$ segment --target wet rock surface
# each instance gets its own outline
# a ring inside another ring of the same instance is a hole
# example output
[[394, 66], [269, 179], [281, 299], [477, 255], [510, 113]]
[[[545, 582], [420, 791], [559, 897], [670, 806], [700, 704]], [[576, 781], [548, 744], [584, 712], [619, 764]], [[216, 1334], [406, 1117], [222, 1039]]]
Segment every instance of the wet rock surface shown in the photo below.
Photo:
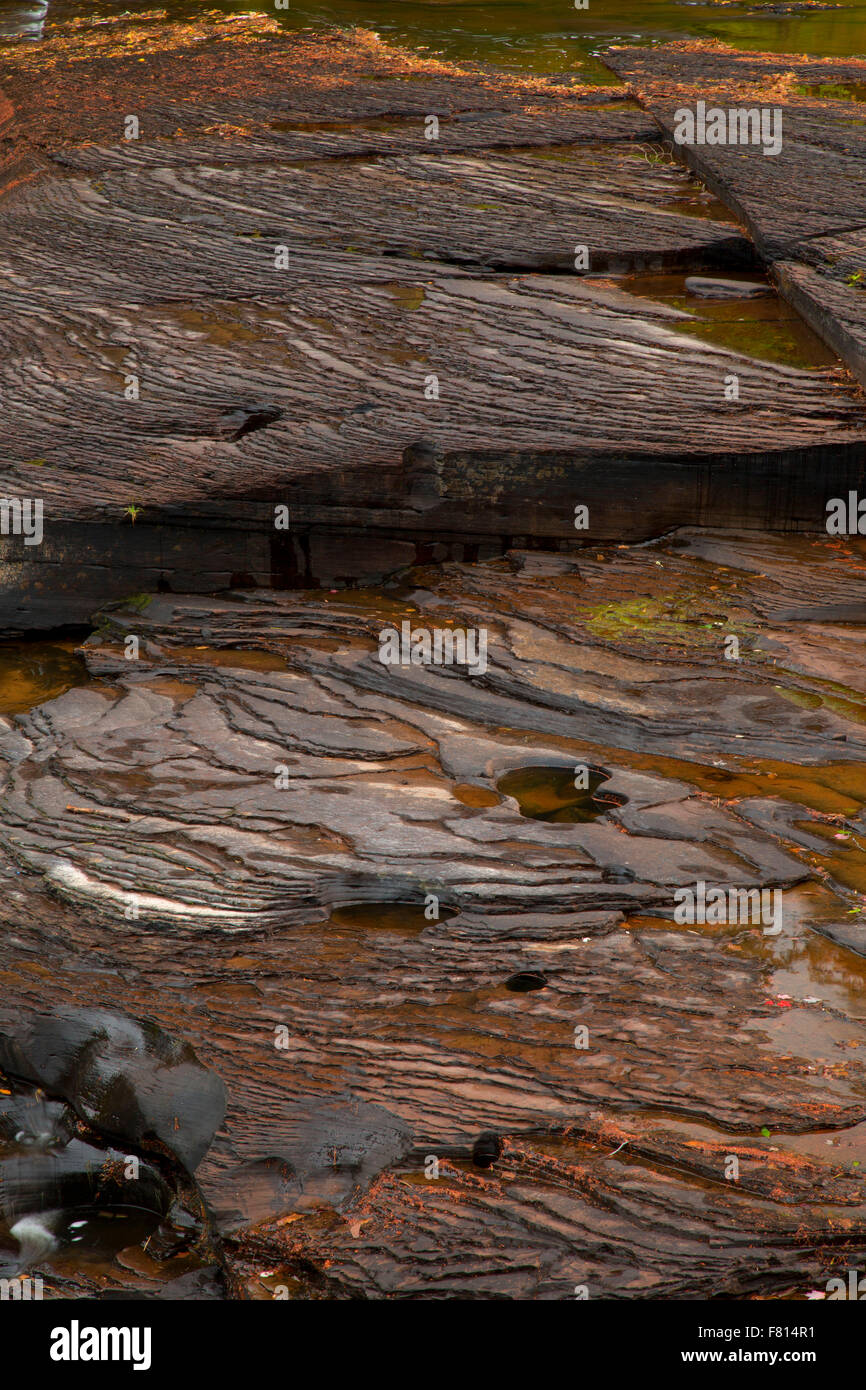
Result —
[[220, 1259], [212, 1241], [212, 1218], [190, 1171], [200, 1162], [226, 1110], [223, 1081], [199, 1064], [189, 1044], [175, 1041], [155, 1025], [109, 1009], [18, 1010], [11, 999], [3, 1004], [0, 1028], [0, 1261], [5, 1277], [31, 1278], [33, 1270], [44, 1270], [54, 1296], [97, 1294], [129, 1284], [122, 1272], [150, 1263], [161, 1275], [152, 1296], [164, 1296], [177, 1279], [201, 1270], [203, 1298], [209, 1275], [217, 1297], [226, 1289]]
[[[671, 104], [701, 83], [777, 82], [779, 66], [698, 45], [677, 49], [676, 91], [658, 91], [654, 49], [611, 56], [649, 113], [623, 88], [605, 92], [414, 59], [366, 34], [292, 37], [251, 16], [168, 27], [157, 17], [58, 27], [37, 48], [1, 51], [0, 392], [13, 402], [0, 488], [45, 499], [47, 546], [6, 545], [0, 619], [10, 627], [93, 618], [78, 674], [65, 667], [40, 703], [8, 699], [0, 729], [0, 1250], [9, 1266], [42, 1269], [49, 1297], [249, 1298], [590, 1297], [797, 1297], [863, 1252], [866, 1115], [863, 1062], [866, 836], [863, 541], [823, 534], [825, 502], [862, 478], [863, 396], [841, 363], [813, 370], [687, 334], [688, 311], [627, 290], [624, 275], [673, 268], [717, 285], [769, 263], [784, 293], [832, 297], [825, 337], [858, 374], [856, 286], [860, 135], [807, 96], [793, 102], [784, 178], [768, 191], [745, 161], [686, 174], [661, 145]], [[382, 633], [484, 631], [484, 663], [383, 664]], [[783, 897], [779, 917], [682, 922], [675, 895], [697, 888]], [[127, 114], [147, 114], [138, 139], [122, 139]], [[827, 181], [844, 189], [830, 217]], [[577, 535], [576, 503], [593, 518]]]
[[[22, 1063], [19, 1050], [8, 1074], [0, 1072], [0, 1267], [5, 1280], [47, 1280], [51, 1297], [111, 1294], [111, 1289], [132, 1297], [137, 1273], [149, 1266], [159, 1274], [159, 1282], [152, 1281], [153, 1296], [162, 1296], [191, 1271], [200, 1271], [199, 1297], [207, 1296], [208, 1278], [213, 1295], [222, 1296], [225, 1289], [221, 1260], [211, 1241], [211, 1218], [193, 1181], [152, 1135], [135, 1137], [125, 1148], [112, 1145], [105, 1130], [84, 1120], [70, 1105], [48, 1098], [43, 1087], [34, 1088], [21, 1079]], [[42, 1019], [43, 1039], [54, 1026], [62, 1051], [65, 1019]], [[113, 1013], [114, 1032], [135, 1022]], [[34, 1018], [30, 1041], [40, 1029]], [[55, 1094], [64, 1088], [61, 1080], [53, 1087]]]
[[138, 1143], [144, 1140], [157, 1141], [191, 1170], [199, 1164], [224, 1116], [226, 1091], [219, 1078], [200, 1065], [191, 1047], [173, 1040], [152, 1024], [102, 1010], [76, 1010], [26, 1018], [18, 1027], [0, 1031], [0, 1069], [65, 1098], [79, 1115], [100, 1131]]
[[125, 1156], [118, 1151], [96, 1149], [71, 1138], [58, 1152], [38, 1156], [29, 1151], [17, 1157], [4, 1159], [0, 1168], [0, 1198], [6, 1221], [48, 1211], [54, 1213], [63, 1208], [75, 1209], [90, 1205], [135, 1207], [162, 1216], [167, 1212], [171, 1200], [168, 1188], [153, 1169], [141, 1168], [137, 1179], [131, 1182], [124, 1176]]
[[[863, 1241], [862, 927], [863, 693], [858, 629], [834, 619], [862, 593], [862, 544], [683, 531], [651, 547], [587, 549], [576, 559], [518, 551], [499, 561], [414, 571], [383, 593], [239, 593], [219, 600], [165, 595], [106, 617], [82, 651], [100, 690], [76, 689], [16, 719], [3, 743], [4, 984], [26, 1010], [43, 996], [46, 950], [56, 1009], [119, 1007], [185, 1040], [228, 1088], [228, 1115], [196, 1173], [221, 1235], [229, 1291], [240, 1297], [303, 1297], [565, 1297], [578, 1283], [608, 1297], [774, 1296], [799, 1291], [848, 1259]], [[588, 822], [532, 819], [496, 784], [510, 770], [547, 765], [554, 771], [596, 768], [622, 800]], [[488, 627], [488, 670], [381, 665], [378, 632], [408, 617], [413, 626]], [[684, 927], [673, 919], [674, 892], [696, 882], [783, 889], [784, 929], [774, 936], [755, 923]], [[502, 1149], [485, 1167], [472, 1159], [480, 1134], [494, 1133]], [[808, 608], [792, 619], [806, 558], [811, 576]], [[727, 633], [740, 634], [740, 661], [720, 656]], [[147, 1266], [148, 1289], [163, 1288], [160, 1262]], [[123, 657], [129, 633], [141, 641], [138, 661]], [[724, 1178], [731, 1155], [741, 1164], [737, 1184]], [[124, 1287], [115, 1264], [102, 1287]]]
[[[4, 93], [0, 390], [10, 402], [0, 483], [6, 495], [43, 499], [46, 546], [11, 539], [0, 619], [9, 627], [85, 620], [104, 599], [157, 588], [211, 591], [244, 580], [280, 587], [388, 576], [437, 547], [461, 560], [539, 538], [573, 541], [575, 503], [589, 506], [593, 537], [646, 538], [681, 523], [809, 529], [821, 524], [827, 486], [835, 495], [859, 479], [866, 431], [862, 402], [850, 374], [833, 360], [817, 371], [762, 358], [760, 340], [718, 347], [684, 331], [684, 312], [625, 293], [609, 276], [675, 268], [714, 279], [758, 265], [751, 235], [659, 144], [660, 126], [616, 88], [594, 89], [416, 59], [362, 31], [347, 37], [284, 34], [273, 21], [249, 16], [184, 25], [124, 16], [49, 30], [45, 42], [0, 50], [0, 89]], [[858, 180], [838, 177], [852, 205], [807, 232], [854, 236]], [[292, 509], [291, 535], [274, 532], [275, 506]], [[762, 254], [768, 251], [750, 204], [746, 221]], [[44, 594], [61, 594], [65, 612], [48, 617]], [[137, 138], [125, 138], [127, 115], [141, 112]], [[623, 54], [610, 58], [631, 82], [635, 71]], [[834, 271], [833, 293], [856, 305]], [[787, 168], [788, 200], [803, 195]]]

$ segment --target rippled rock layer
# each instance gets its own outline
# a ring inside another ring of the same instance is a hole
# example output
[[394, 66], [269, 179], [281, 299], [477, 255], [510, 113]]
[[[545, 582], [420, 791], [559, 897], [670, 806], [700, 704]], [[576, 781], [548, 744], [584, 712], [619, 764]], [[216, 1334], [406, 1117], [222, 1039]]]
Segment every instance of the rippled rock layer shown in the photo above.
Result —
[[[760, 334], [706, 342], [694, 299], [685, 310], [644, 296], [619, 278], [648, 271], [718, 276], [759, 271], [766, 240], [750, 208], [742, 213], [756, 239], [664, 148], [665, 113], [643, 112], [623, 88], [595, 89], [417, 59], [362, 31], [344, 36], [289, 35], [264, 16], [167, 25], [156, 15], [49, 27], [44, 42], [0, 49], [0, 284], [0, 394], [4, 402], [3, 495], [43, 501], [45, 544], [10, 536], [4, 555], [0, 619], [9, 628], [85, 621], [104, 599], [156, 588], [208, 592], [236, 582], [282, 587], [386, 576], [424, 558], [470, 559], [529, 542], [574, 542], [575, 506], [585, 506], [592, 538], [646, 539], [680, 523], [813, 531], [823, 525], [825, 501], [860, 480], [866, 437], [862, 399], [848, 370], [829, 353], [810, 370], [795, 358], [768, 360]], [[846, 190], [845, 237], [858, 198], [854, 147], [838, 153], [846, 169], [820, 177]], [[758, 148], [737, 163], [730, 184], [772, 172]], [[746, 204], [719, 179], [712, 186], [736, 209]], [[290, 508], [291, 531], [275, 529], [275, 508]], [[610, 58], [635, 83], [634, 69], [621, 54]], [[840, 324], [857, 300], [846, 293]]]
[[[196, 1173], [224, 1240], [223, 1289], [245, 1296], [561, 1296], [692, 1297], [800, 1292], [855, 1255], [863, 1240], [862, 930], [864, 697], [857, 608], [862, 591], [862, 546], [684, 532], [652, 547], [586, 549], [578, 560], [518, 551], [497, 562], [414, 571], [389, 592], [236, 593], [217, 600], [163, 595], [109, 612], [84, 648], [91, 680], [10, 723], [3, 745], [4, 985], [24, 1009], [43, 1003], [47, 980], [57, 1006], [118, 1006], [186, 1040], [228, 1087], [227, 1118]], [[697, 882], [782, 890], [783, 930], [769, 936], [761, 923], [684, 927], [673, 920], [675, 890]], [[378, 634], [402, 623], [487, 630], [487, 669], [384, 666]], [[592, 767], [593, 814], [585, 819], [538, 818], [538, 797], [562, 797], [562, 775]], [[516, 769], [548, 767], [552, 782], [520, 803], [499, 785]], [[480, 1134], [497, 1134], [502, 1150], [489, 1168], [472, 1161]], [[806, 607], [799, 577], [807, 560], [813, 577]], [[723, 656], [729, 636], [739, 636], [740, 659]]]

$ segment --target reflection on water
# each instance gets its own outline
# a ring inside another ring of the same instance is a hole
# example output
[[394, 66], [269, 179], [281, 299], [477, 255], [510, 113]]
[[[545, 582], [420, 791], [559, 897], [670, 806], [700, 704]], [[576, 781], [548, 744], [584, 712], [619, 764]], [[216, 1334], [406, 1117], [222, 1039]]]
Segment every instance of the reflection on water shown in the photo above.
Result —
[[416, 934], [438, 921], [445, 921], [457, 915], [455, 910], [439, 906], [426, 908], [424, 903], [386, 901], [388, 902], [362, 902], [335, 907], [331, 912], [330, 923], [333, 927], [365, 931], [374, 930]]
[[451, 59], [483, 61], [543, 71], [576, 70], [588, 80], [615, 81], [594, 55], [609, 43], [644, 43], [701, 37], [718, 38], [742, 48], [845, 55], [866, 49], [866, 6], [859, 4], [836, 11], [783, 15], [758, 12], [747, 5], [682, 4], [665, 0], [591, 0], [587, 10], [577, 10], [565, 3], [507, 0], [484, 4], [463, 4], [440, 0], [420, 4], [396, 0], [338, 0], [334, 3], [293, 2], [291, 14], [295, 23], [346, 22], [375, 28], [386, 38]]
[[194, 665], [200, 665], [267, 672], [283, 671], [287, 670], [287, 662], [284, 658], [274, 653], [259, 649], [231, 648], [212, 648], [205, 645], [198, 646], [173, 646], [170, 650], [171, 659]]
[[[756, 359], [812, 370], [838, 366], [838, 358], [774, 290], [757, 298], [705, 298], [689, 292], [686, 287], [687, 276], [679, 273], [635, 275], [621, 278], [618, 282], [628, 293], [661, 302], [691, 315], [688, 319], [670, 320], [665, 324], [675, 331]], [[753, 272], [725, 271], [724, 280], [753, 283], [761, 277]]]
[[808, 83], [795, 86], [794, 91], [802, 95], [815, 97], [821, 100], [843, 100], [859, 102], [866, 102], [866, 83], [854, 83], [850, 84], [834, 83]]
[[97, 1280], [123, 1250], [150, 1245], [155, 1253], [179, 1252], [189, 1244], [190, 1236], [169, 1218], [174, 1196], [156, 1169], [141, 1158], [132, 1170], [128, 1156], [116, 1150], [96, 1147], [77, 1136], [75, 1115], [63, 1101], [46, 1099], [41, 1091], [0, 1074], [0, 1276], [19, 1277], [33, 1269], [63, 1278], [65, 1272], [74, 1277], [87, 1267], [85, 1276]]
[[546, 765], [532, 765], [508, 772], [497, 783], [498, 790], [517, 799], [522, 816], [554, 823], [579, 823], [593, 821], [625, 803], [625, 798], [610, 792], [598, 792], [599, 787], [608, 780], [608, 773], [598, 768], [585, 769], [588, 776], [575, 778], [575, 768], [565, 768]]
[[23, 712], [38, 704], [58, 696], [74, 686], [86, 683], [89, 679], [85, 663], [74, 654], [80, 639], [64, 637], [0, 641], [0, 714], [8, 716]]

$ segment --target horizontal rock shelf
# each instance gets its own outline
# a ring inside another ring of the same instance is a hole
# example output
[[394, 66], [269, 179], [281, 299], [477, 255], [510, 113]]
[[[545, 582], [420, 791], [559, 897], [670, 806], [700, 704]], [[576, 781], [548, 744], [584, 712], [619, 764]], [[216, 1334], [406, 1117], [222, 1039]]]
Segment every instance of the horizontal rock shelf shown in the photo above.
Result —
[[[244, 575], [260, 583], [327, 582], [385, 575], [437, 545], [456, 558], [541, 537], [575, 541], [574, 506], [588, 505], [590, 538], [645, 538], [678, 523], [822, 530], [825, 502], [860, 479], [866, 430], [862, 402], [842, 365], [807, 371], [701, 341], [682, 312], [631, 293], [611, 275], [672, 268], [712, 276], [756, 267], [754, 245], [728, 213], [651, 138], [659, 128], [616, 89], [588, 89], [417, 60], [362, 33], [341, 39], [285, 34], [271, 20], [244, 18], [182, 26], [124, 18], [50, 30], [45, 43], [7, 47], [0, 56], [4, 97], [0, 373], [5, 439], [0, 494], [44, 501], [45, 546], [9, 536], [4, 552], [22, 599], [0, 605], [8, 627], [41, 621], [41, 595], [66, 587], [63, 617], [81, 621], [106, 597], [154, 587], [214, 589]], [[823, 334], [843, 354], [857, 326], [846, 309], [827, 308], [840, 332]], [[294, 507], [291, 537], [274, 535], [274, 506]], [[824, 272], [812, 266], [798, 293], [814, 299]], [[88, 93], [72, 102], [66, 76], [75, 70]], [[139, 139], [124, 139], [126, 115], [140, 111]], [[428, 115], [440, 121], [437, 140], [426, 139]]]

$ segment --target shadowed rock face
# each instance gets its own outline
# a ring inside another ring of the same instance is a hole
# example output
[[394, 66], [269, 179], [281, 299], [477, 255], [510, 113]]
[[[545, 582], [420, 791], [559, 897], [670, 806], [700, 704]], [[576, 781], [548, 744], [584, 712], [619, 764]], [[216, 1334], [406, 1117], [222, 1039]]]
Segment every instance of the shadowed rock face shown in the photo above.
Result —
[[11, 1031], [0, 1032], [0, 1069], [65, 1097], [74, 1110], [99, 1131], [137, 1143], [157, 1139], [189, 1169], [194, 1170], [208, 1148], [225, 1112], [225, 1088], [219, 1077], [200, 1064], [189, 1044], [176, 1042], [155, 1025], [101, 1010], [82, 1009], [26, 1019]]

